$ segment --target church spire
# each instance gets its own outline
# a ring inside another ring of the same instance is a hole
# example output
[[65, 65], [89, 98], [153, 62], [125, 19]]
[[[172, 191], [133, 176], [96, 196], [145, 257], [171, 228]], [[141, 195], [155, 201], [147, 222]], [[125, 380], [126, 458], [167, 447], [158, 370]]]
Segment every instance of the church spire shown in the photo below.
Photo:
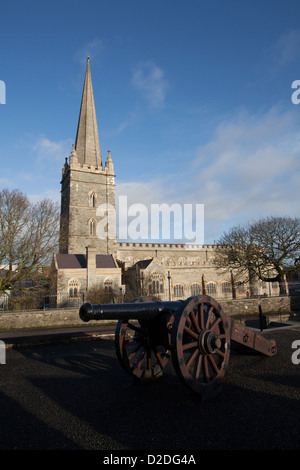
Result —
[[102, 164], [99, 137], [98, 130], [95, 107], [93, 91], [90, 68], [89, 58], [88, 56], [87, 61], [85, 80], [83, 90], [80, 113], [79, 118], [76, 138], [75, 149], [78, 160], [79, 163], [97, 167], [97, 168], [102, 169]]

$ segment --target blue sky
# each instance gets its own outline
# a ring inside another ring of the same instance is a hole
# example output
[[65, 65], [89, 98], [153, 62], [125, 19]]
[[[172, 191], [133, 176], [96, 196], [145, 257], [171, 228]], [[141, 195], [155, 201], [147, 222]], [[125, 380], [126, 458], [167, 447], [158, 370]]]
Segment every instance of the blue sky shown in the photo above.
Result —
[[300, 2], [291, 0], [84, 0], [20, 1], [12, 0], [1, 4], [0, 55], [0, 78], [6, 85], [6, 105], [0, 103], [0, 188], [18, 189], [35, 200], [47, 197], [59, 201], [61, 171], [65, 157], [69, 157], [75, 138], [87, 56], [90, 60], [103, 161], [109, 148], [115, 165], [117, 194], [126, 194], [130, 203], [197, 203], [205, 205], [205, 244], [217, 240], [230, 226], [267, 215], [299, 216], [300, 146], [300, 107], [291, 102], [292, 82], [300, 79]]

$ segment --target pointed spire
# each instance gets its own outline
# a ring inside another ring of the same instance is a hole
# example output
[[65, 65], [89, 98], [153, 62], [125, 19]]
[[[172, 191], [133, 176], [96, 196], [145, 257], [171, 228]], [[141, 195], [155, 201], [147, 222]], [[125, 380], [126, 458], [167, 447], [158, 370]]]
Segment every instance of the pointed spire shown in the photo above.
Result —
[[108, 155], [105, 165], [105, 169], [109, 174], [113, 174], [114, 173], [114, 169], [113, 162], [111, 156], [111, 150], [108, 150]]
[[88, 56], [87, 61], [85, 80], [83, 90], [80, 112], [76, 137], [75, 148], [79, 163], [83, 164], [92, 165], [102, 170], [102, 164], [99, 137], [98, 130], [95, 107], [93, 91], [90, 68], [89, 58]]

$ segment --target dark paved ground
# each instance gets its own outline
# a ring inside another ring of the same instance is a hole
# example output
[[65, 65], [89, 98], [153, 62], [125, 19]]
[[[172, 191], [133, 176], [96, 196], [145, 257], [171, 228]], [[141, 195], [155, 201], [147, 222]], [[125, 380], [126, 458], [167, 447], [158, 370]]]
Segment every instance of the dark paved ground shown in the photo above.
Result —
[[29, 345], [62, 343], [65, 343], [69, 341], [82, 341], [106, 337], [113, 337], [114, 335], [116, 322], [104, 323], [101, 322], [101, 325], [90, 325], [86, 324], [75, 326], [62, 326], [19, 329], [0, 330], [0, 339], [3, 340], [8, 348], [13, 347], [19, 347]]
[[121, 368], [116, 358], [112, 340], [94, 339], [90, 341], [61, 342], [52, 344], [40, 344], [6, 349], [6, 364], [0, 365], [0, 450], [24, 449], [29, 450], [83, 450], [95, 449], [132, 451], [143, 450], [150, 452], [220, 450], [300, 450], [300, 366], [291, 362], [293, 340], [300, 340], [300, 327], [294, 328], [280, 328], [264, 333], [268, 337], [277, 339], [278, 355], [270, 358], [253, 353], [232, 352], [224, 380], [222, 395], [209, 401], [202, 402], [195, 398], [179, 381], [170, 362], [161, 381], [151, 384], [137, 385]]

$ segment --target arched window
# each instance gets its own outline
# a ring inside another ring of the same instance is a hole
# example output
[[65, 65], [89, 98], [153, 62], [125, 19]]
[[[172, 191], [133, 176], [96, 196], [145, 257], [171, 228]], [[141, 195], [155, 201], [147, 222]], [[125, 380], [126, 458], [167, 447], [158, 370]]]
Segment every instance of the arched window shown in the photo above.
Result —
[[96, 234], [96, 221], [93, 219], [92, 218], [89, 222], [89, 235], [91, 236], [95, 236]]
[[181, 284], [176, 284], [174, 287], [174, 297], [183, 297], [184, 295], [184, 286]]
[[196, 296], [200, 295], [200, 284], [198, 283], [193, 283], [191, 286], [191, 296]]
[[169, 266], [171, 263], [171, 259], [169, 257], [166, 257], [162, 258], [162, 264], [166, 266]]
[[93, 190], [90, 194], [89, 192], [89, 206], [92, 207], [96, 207], [96, 203], [97, 197], [94, 191]]
[[245, 291], [245, 284], [242, 282], [237, 282], [237, 288], [238, 292], [240, 292], [241, 293]]
[[78, 281], [76, 280], [70, 280], [69, 283], [68, 289], [69, 297], [71, 298], [78, 297], [79, 295], [79, 288]]
[[222, 283], [222, 293], [230, 293], [231, 291], [231, 286], [229, 282], [225, 281], [223, 282]]
[[216, 283], [212, 282], [208, 282], [210, 283], [207, 283], [207, 293], [210, 294], [216, 294]]
[[178, 264], [179, 266], [183, 266], [187, 264], [187, 261], [185, 257], [180, 257], [178, 260]]
[[149, 284], [149, 293], [152, 294], [162, 294], [164, 291], [164, 278], [162, 274], [158, 272], [155, 272], [151, 274]]
[[105, 293], [112, 293], [113, 291], [113, 280], [109, 279], [105, 279], [104, 283], [103, 284]]
[[202, 265], [201, 264], [201, 260], [200, 257], [195, 257], [197, 258], [193, 258], [191, 262], [191, 265], [198, 266]]

